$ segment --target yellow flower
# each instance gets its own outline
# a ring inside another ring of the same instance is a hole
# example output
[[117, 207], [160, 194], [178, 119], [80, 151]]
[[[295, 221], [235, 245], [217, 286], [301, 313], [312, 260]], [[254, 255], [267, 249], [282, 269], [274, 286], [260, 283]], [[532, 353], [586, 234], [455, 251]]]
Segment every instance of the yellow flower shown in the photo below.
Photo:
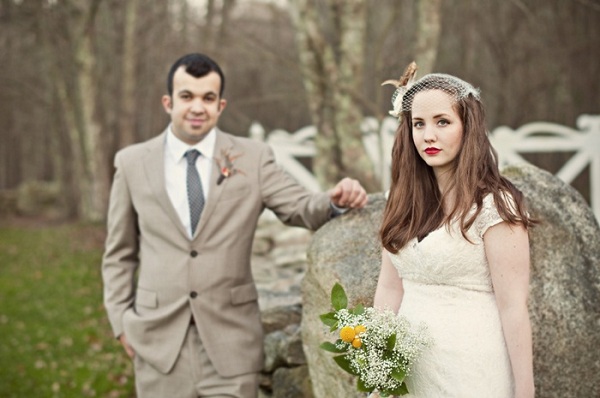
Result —
[[345, 342], [349, 343], [353, 342], [354, 339], [356, 334], [354, 328], [350, 326], [344, 326], [340, 331], [340, 338]]
[[367, 332], [366, 331], [366, 327], [364, 325], [360, 325], [355, 326], [354, 330], [357, 335], [361, 333]]
[[362, 342], [360, 338], [356, 337], [352, 342], [352, 346], [355, 348], [360, 348], [362, 346]]

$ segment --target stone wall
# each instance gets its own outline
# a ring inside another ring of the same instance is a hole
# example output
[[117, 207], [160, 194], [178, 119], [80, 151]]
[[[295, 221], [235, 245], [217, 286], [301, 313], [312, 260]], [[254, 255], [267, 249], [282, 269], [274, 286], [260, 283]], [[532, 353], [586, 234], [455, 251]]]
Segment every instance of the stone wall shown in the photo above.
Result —
[[65, 206], [59, 184], [55, 182], [37, 181], [28, 181], [19, 185], [18, 189], [6, 190], [0, 190], [0, 216], [5, 217], [13, 217], [20, 216], [42, 218], [48, 220], [58, 220], [64, 218], [66, 213]]
[[252, 263], [253, 274], [258, 287], [263, 327], [265, 331], [265, 364], [261, 379], [260, 398], [312, 398], [312, 388], [308, 374], [308, 368], [302, 345], [300, 326], [302, 313], [302, 301], [300, 285], [306, 269], [306, 251], [313, 232], [300, 228], [287, 227], [268, 213], [261, 218], [254, 241]]

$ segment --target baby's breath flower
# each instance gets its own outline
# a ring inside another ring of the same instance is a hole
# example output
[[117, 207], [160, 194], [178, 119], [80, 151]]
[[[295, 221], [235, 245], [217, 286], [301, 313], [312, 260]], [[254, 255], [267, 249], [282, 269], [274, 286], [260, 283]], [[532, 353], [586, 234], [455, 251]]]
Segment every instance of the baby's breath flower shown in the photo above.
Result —
[[336, 310], [333, 315], [337, 322], [336, 326], [339, 330], [340, 339], [334, 345], [338, 352], [343, 352], [348, 368], [343, 368], [358, 376], [361, 390], [370, 392], [375, 390], [388, 395], [397, 395], [405, 393], [400, 391], [407, 391], [403, 381], [404, 376], [409, 375], [411, 370], [411, 366], [425, 348], [431, 344], [425, 325], [411, 326], [407, 319], [394, 313], [390, 310], [379, 310], [372, 307], [368, 307], [357, 311], [344, 308]]

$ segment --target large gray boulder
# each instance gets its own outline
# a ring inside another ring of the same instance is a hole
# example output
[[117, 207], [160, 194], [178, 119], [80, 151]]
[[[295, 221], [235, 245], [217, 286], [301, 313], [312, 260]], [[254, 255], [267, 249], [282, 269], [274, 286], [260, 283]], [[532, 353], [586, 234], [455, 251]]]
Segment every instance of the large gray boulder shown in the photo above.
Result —
[[338, 367], [331, 358], [332, 354], [322, 350], [318, 346], [325, 341], [333, 341], [334, 337], [319, 319], [319, 315], [331, 311], [330, 297], [331, 287], [338, 281], [344, 286], [351, 306], [361, 303], [366, 306], [371, 306], [379, 272], [381, 253], [381, 249], [377, 236], [385, 201], [384, 194], [369, 195], [369, 203], [367, 207], [334, 219], [318, 230], [314, 235], [308, 250], [308, 268], [302, 282], [303, 311], [302, 318], [302, 334], [304, 351], [306, 356], [315, 398], [349, 397], [364, 398], [364, 394], [356, 393], [354, 379]]
[[[502, 172], [521, 189], [527, 198], [532, 212], [542, 222], [530, 232], [532, 267], [530, 294], [530, 307], [534, 344], [534, 366], [537, 397], [600, 397], [600, 228], [590, 208], [578, 192], [552, 175], [531, 165], [520, 165], [507, 168]], [[321, 323], [318, 316], [330, 310], [329, 294], [334, 283], [339, 282], [345, 287], [351, 305], [360, 303], [371, 306], [380, 266], [380, 247], [377, 236], [385, 201], [383, 194], [370, 195], [370, 202], [367, 208], [349, 213], [330, 222], [314, 234], [308, 253], [309, 267], [302, 283], [303, 299], [302, 329], [303, 345], [316, 398], [345, 397], [365, 397], [356, 392], [354, 379], [338, 368], [330, 357], [333, 355], [318, 348], [322, 341], [331, 341], [334, 337]]]

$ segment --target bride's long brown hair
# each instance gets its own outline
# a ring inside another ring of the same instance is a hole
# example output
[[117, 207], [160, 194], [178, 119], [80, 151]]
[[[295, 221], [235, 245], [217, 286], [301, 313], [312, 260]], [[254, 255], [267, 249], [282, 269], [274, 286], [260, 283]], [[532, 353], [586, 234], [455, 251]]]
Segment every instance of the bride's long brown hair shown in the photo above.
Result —
[[[454, 161], [449, 180], [449, 190], [455, 198], [453, 206], [448, 214], [444, 214], [443, 204], [444, 198], [438, 187], [433, 171], [419, 155], [412, 140], [412, 116], [410, 111], [402, 112], [400, 124], [398, 128], [392, 152], [391, 185], [388, 199], [379, 234], [384, 248], [395, 254], [412, 239], [416, 237], [420, 240], [433, 231], [455, 219], [460, 221], [460, 228], [463, 235], [467, 239], [466, 232], [472, 225], [481, 210], [484, 196], [492, 194], [500, 216], [506, 221], [512, 224], [522, 224], [526, 229], [536, 223], [528, 214], [525, 206], [523, 194], [507, 179], [500, 175], [496, 152], [488, 139], [483, 104], [470, 93], [467, 97], [456, 101], [454, 106], [463, 123], [463, 134], [460, 149]], [[472, 212], [473, 205], [476, 205], [476, 210]]]

